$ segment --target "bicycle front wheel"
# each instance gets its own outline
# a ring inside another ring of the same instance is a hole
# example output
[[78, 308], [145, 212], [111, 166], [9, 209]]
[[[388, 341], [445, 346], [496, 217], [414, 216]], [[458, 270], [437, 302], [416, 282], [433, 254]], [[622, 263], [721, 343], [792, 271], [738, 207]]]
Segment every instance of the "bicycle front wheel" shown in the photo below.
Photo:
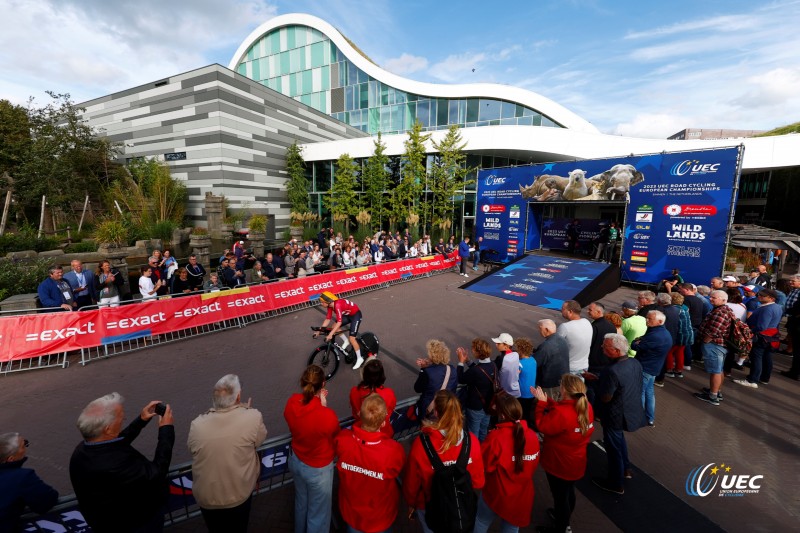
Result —
[[308, 361], [308, 365], [316, 365], [321, 367], [325, 374], [326, 381], [329, 381], [333, 378], [337, 371], [339, 366], [339, 359], [335, 353], [333, 348], [326, 344], [322, 344], [315, 349], [311, 354]]

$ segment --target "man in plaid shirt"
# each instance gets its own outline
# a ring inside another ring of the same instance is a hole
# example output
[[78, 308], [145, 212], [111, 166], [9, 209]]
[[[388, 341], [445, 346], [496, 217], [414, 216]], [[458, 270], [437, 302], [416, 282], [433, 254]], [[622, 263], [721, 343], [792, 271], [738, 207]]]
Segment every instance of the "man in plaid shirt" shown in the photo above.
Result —
[[730, 308], [726, 306], [727, 300], [727, 293], [721, 290], [715, 290], [710, 293], [709, 298], [713, 307], [712, 311], [705, 317], [700, 325], [698, 332], [702, 341], [702, 352], [706, 371], [710, 376], [710, 387], [693, 395], [697, 398], [713, 405], [718, 406], [722, 399], [721, 390], [723, 379], [723, 364], [727, 351], [725, 340], [735, 318]]

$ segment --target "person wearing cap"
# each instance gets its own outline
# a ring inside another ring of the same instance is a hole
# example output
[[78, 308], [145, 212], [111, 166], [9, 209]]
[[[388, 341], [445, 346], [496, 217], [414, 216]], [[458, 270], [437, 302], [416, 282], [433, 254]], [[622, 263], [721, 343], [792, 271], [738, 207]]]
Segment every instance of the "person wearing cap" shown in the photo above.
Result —
[[[621, 328], [622, 332], [629, 344], [643, 335], [647, 330], [646, 319], [638, 314], [638, 306], [637, 302], [630, 300], [623, 301], [622, 309], [623, 319]], [[636, 353], [633, 349], [628, 349], [628, 356], [635, 357]]]
[[783, 312], [780, 306], [775, 304], [777, 297], [776, 291], [768, 288], [764, 288], [758, 292], [757, 297], [761, 304], [748, 318], [746, 322], [754, 334], [753, 345], [749, 355], [751, 365], [749, 374], [746, 379], [734, 380], [735, 383], [751, 388], [758, 388], [759, 383], [765, 384], [769, 383], [773, 366], [772, 355], [772, 340], [778, 337], [779, 333], [778, 328]]
[[502, 333], [497, 337], [492, 339], [496, 346], [500, 354], [495, 360], [495, 364], [499, 371], [499, 382], [502, 389], [515, 398], [520, 398], [520, 392], [519, 377], [520, 369], [519, 354], [513, 350], [514, 339], [509, 333]]
[[760, 302], [756, 296], [761, 287], [753, 285], [747, 285], [741, 287], [743, 297], [742, 302], [746, 309], [746, 316], [750, 316], [760, 305]]
[[240, 240], [240, 241], [235, 242], [232, 248], [232, 250], [237, 260], [241, 258], [244, 254], [244, 241]]
[[570, 361], [570, 373], [581, 376], [588, 370], [592, 336], [593, 330], [590, 322], [586, 319], [581, 317], [581, 306], [576, 300], [568, 300], [563, 303], [561, 308], [562, 316], [567, 321], [558, 325], [557, 334], [563, 338], [569, 347]]
[[736, 277], [731, 275], [727, 275], [722, 278], [725, 286], [723, 290], [729, 288], [735, 288], [739, 290], [744, 297], [744, 288]]

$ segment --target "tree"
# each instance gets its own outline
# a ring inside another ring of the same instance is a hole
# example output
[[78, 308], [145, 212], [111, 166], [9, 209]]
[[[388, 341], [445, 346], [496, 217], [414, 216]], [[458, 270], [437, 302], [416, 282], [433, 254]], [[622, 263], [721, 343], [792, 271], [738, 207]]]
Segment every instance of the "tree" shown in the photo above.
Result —
[[0, 100], [0, 176], [6, 173], [11, 176], [15, 175], [17, 169], [24, 159], [31, 143], [30, 126], [26, 109], [24, 107], [12, 104], [7, 100]]
[[405, 150], [402, 158], [403, 164], [401, 178], [391, 198], [390, 219], [394, 224], [406, 219], [410, 214], [415, 213], [419, 209], [426, 176], [426, 152], [425, 143], [430, 139], [431, 135], [422, 133], [422, 124], [417, 120], [412, 128], [408, 133], [408, 138], [404, 143]]
[[345, 223], [345, 228], [349, 232], [350, 218], [358, 213], [358, 196], [356, 190], [358, 182], [358, 167], [350, 156], [346, 153], [340, 156], [336, 163], [333, 185], [324, 198], [325, 206], [330, 209], [334, 221]]
[[129, 172], [119, 176], [108, 190], [108, 195], [111, 202], [115, 201], [123, 208], [123, 212], [130, 215], [131, 221], [136, 225], [147, 228], [159, 223], [168, 221], [176, 223], [182, 222], [187, 194], [186, 186], [183, 182], [172, 177], [169, 166], [154, 159], [132, 161], [127, 168]]
[[466, 176], [474, 169], [465, 168], [466, 156], [463, 150], [466, 146], [462, 139], [458, 126], [452, 125], [440, 143], [432, 142], [435, 152], [429, 178], [429, 187], [431, 191], [431, 211], [433, 224], [441, 227], [448, 220], [452, 221], [454, 214], [454, 199], [457, 193], [475, 180], [466, 180]]
[[364, 190], [363, 199], [364, 197], [363, 207], [370, 211], [372, 221], [377, 221], [378, 227], [382, 227], [383, 220], [386, 215], [386, 198], [385, 193], [387, 189], [389, 174], [387, 168], [389, 161], [389, 157], [385, 154], [386, 146], [382, 141], [380, 132], [378, 132], [377, 138], [374, 142], [374, 150], [372, 155], [367, 161], [364, 168], [362, 179]]
[[287, 184], [287, 193], [289, 201], [291, 205], [291, 211], [298, 214], [308, 212], [310, 200], [309, 192], [309, 182], [305, 175], [305, 162], [302, 156], [302, 150], [296, 141], [286, 149], [286, 164], [289, 177]]
[[[97, 136], [97, 132], [86, 123], [80, 115], [85, 110], [74, 105], [67, 94], [47, 93], [53, 101], [42, 107], [34, 107], [32, 98], [26, 111], [31, 141], [19, 141], [25, 149], [15, 152], [18, 161], [9, 171], [14, 181], [14, 196], [21, 211], [37, 217], [42, 195], [46, 195], [51, 206], [65, 210], [74, 202], [82, 202], [85, 194], [99, 191], [101, 177], [107, 177], [108, 162], [115, 154], [116, 146]], [[19, 135], [21, 115], [13, 109], [11, 113], [17, 120], [15, 129]]]

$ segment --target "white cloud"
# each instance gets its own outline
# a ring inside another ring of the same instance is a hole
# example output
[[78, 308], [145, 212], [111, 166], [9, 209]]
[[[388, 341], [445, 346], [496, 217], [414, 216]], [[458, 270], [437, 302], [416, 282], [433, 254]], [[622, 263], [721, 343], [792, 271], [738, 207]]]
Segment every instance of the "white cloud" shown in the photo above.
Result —
[[641, 113], [634, 116], [632, 120], [618, 124], [613, 130], [613, 134], [631, 137], [665, 138], [687, 127], [687, 118], [678, 115], [674, 115], [666, 113]]
[[[442, 81], [451, 83], [465, 80], [474, 81], [467, 78], [480, 69], [481, 65], [487, 58], [486, 53], [465, 53], [457, 55], [450, 55], [445, 59], [432, 65], [429, 71], [430, 75]], [[485, 79], [485, 73], [480, 72], [481, 76]]]
[[428, 68], [428, 60], [424, 57], [411, 55], [413, 54], [403, 53], [400, 57], [389, 59], [384, 62], [385, 69], [393, 73], [400, 75], [406, 75]]
[[757, 76], [751, 76], [747, 81], [751, 88], [743, 94], [729, 101], [732, 105], [746, 109], [754, 109], [780, 106], [784, 108], [789, 102], [793, 102], [795, 108], [800, 101], [800, 96], [797, 89], [800, 85], [800, 67], [794, 68], [777, 68]]
[[0, 3], [0, 20], [4, 20], [4, 28], [0, 35], [0, 94], [7, 94], [19, 103], [20, 86], [29, 86], [28, 94], [38, 96], [46, 89], [62, 92], [70, 92], [76, 101], [85, 100], [220, 61], [227, 63], [228, 57], [218, 58], [219, 51], [234, 48], [253, 27], [274, 16], [275, 8], [262, 0], [244, 0], [223, 9], [213, 0], [196, 0], [179, 4], [154, 0], [140, 0], [136, 2], [112, 2], [97, 0], [65, 1], [45, 0], [7, 0]]
[[691, 20], [638, 32], [631, 32], [626, 35], [624, 39], [648, 39], [704, 30], [710, 30], [724, 32], [740, 32], [758, 26], [758, 22], [756, 18], [751, 15], [726, 15], [693, 21]]

